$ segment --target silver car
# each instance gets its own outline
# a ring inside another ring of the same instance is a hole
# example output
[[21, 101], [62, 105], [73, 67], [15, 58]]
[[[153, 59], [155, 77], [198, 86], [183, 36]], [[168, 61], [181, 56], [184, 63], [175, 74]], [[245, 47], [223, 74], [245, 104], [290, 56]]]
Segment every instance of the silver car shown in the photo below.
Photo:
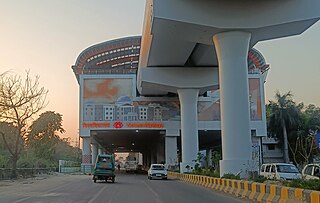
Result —
[[285, 181], [286, 180], [301, 179], [301, 175], [296, 166], [292, 164], [282, 163], [269, 163], [267, 164], [263, 164], [261, 167], [260, 171], [260, 175], [261, 175], [269, 179], [281, 180]]
[[167, 179], [167, 171], [166, 167], [162, 164], [151, 164], [151, 165], [148, 171], [148, 179]]
[[314, 179], [320, 179], [320, 164], [309, 164], [307, 165], [303, 168], [302, 173], [303, 178], [307, 180]]

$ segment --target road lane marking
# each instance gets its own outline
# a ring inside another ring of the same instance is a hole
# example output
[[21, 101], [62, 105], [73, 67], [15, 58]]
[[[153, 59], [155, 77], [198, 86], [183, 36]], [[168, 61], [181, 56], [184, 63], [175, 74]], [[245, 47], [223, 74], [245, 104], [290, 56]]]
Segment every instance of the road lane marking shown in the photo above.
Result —
[[103, 187], [98, 191], [100, 192], [96, 193], [90, 201], [87, 202], [89, 203], [93, 203], [100, 195], [105, 189], [107, 187]]
[[162, 202], [159, 197], [159, 195], [145, 182], [147, 181], [141, 181], [147, 188], [147, 189], [151, 191], [151, 192], [156, 198], [156, 202], [161, 203], [162, 203]]
[[13, 203], [18, 203], [31, 198], [33, 197], [31, 195], [30, 197], [26, 197], [16, 201], [12, 202]]

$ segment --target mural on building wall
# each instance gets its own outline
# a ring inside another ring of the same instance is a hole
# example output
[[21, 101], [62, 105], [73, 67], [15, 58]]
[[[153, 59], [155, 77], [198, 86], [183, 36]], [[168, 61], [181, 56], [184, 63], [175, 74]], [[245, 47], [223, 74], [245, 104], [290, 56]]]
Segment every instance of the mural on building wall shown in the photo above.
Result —
[[260, 83], [260, 79], [258, 78], [250, 78], [249, 81], [249, 96], [250, 112], [251, 120], [262, 120], [262, 115], [261, 98]]
[[133, 105], [136, 106], [138, 113], [138, 120], [155, 121], [180, 121], [180, 106], [179, 101], [141, 101], [137, 102], [134, 102]]
[[214, 89], [216, 90], [209, 91], [207, 94], [207, 96], [211, 98], [210, 101], [204, 101], [198, 102], [198, 120], [201, 121], [220, 121], [220, 93], [219, 89]]
[[[214, 89], [216, 90], [209, 91], [206, 95], [212, 99], [209, 101], [204, 101], [198, 102], [198, 120], [201, 121], [220, 121], [221, 117], [220, 116], [220, 93], [219, 89]], [[250, 116], [251, 120], [262, 120], [262, 113], [261, 98], [260, 83], [260, 79], [258, 78], [250, 78], [249, 81], [249, 96]]]
[[[133, 90], [132, 86], [133, 82], [131, 78], [107, 78], [103, 79], [84, 79], [83, 100], [83, 121], [180, 121], [180, 105], [179, 101], [134, 101], [133, 94]], [[198, 121], [220, 121], [220, 92], [218, 88], [207, 93], [208, 101], [202, 101], [198, 102]], [[250, 105], [250, 110], [251, 120], [261, 120], [262, 116], [261, 109], [260, 79], [249, 79]]]
[[133, 84], [132, 79], [122, 78], [106, 78], [104, 79], [84, 79], [83, 100], [83, 120], [86, 121], [157, 121], [180, 120], [179, 101], [133, 101], [132, 84]]
[[133, 96], [132, 89], [132, 85], [133, 79], [129, 78], [109, 78], [99, 79], [93, 78], [95, 79], [84, 79], [84, 87], [83, 94], [84, 98], [83, 99], [84, 103], [114, 103], [119, 97], [124, 95], [130, 97], [132, 100]]

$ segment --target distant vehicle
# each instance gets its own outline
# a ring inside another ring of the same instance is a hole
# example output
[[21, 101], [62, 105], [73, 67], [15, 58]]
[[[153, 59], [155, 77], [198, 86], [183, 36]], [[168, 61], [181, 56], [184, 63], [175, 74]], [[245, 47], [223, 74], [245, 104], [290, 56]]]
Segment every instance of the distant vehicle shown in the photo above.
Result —
[[319, 163], [317, 164], [309, 164], [304, 167], [302, 171], [302, 177], [307, 180], [314, 179], [320, 179], [320, 165]]
[[262, 165], [260, 170], [260, 174], [268, 179], [279, 180], [286, 180], [301, 179], [301, 174], [295, 165], [291, 164], [281, 163], [270, 163], [268, 164], [264, 164]]
[[141, 170], [142, 157], [141, 157], [140, 153], [129, 153], [129, 154], [126, 158], [126, 160], [124, 166], [125, 169], [127, 173], [136, 173], [140, 170], [139, 169]]
[[104, 154], [102, 155], [98, 155], [96, 161], [93, 174], [93, 181], [96, 183], [97, 180], [105, 180], [106, 182], [109, 180], [111, 180], [113, 184], [115, 181], [115, 159], [113, 154]]
[[138, 165], [137, 161], [126, 161], [124, 167], [127, 173], [133, 172], [131, 173], [137, 173], [138, 169]]
[[148, 179], [150, 179], [150, 180], [154, 178], [159, 179], [167, 179], [167, 170], [163, 164], [151, 164], [151, 165], [148, 171]]

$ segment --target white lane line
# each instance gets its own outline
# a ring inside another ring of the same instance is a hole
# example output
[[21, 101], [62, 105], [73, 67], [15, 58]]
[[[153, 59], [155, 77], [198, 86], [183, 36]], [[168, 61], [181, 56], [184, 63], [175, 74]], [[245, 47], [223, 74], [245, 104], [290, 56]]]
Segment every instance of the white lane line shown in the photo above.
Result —
[[24, 201], [33, 197], [34, 196], [29, 196], [31, 197], [26, 197], [13, 202], [11, 203], [18, 203]]
[[144, 181], [140, 181], [142, 182], [143, 182], [143, 183], [147, 188], [147, 189], [151, 191], [151, 192], [156, 198], [156, 202], [161, 203], [163, 202], [161, 201], [158, 194]]
[[102, 187], [99, 191], [99, 192], [95, 194], [97, 195], [94, 195], [92, 199], [89, 199], [91, 200], [87, 202], [89, 203], [93, 203], [100, 195], [105, 189], [107, 187]]

